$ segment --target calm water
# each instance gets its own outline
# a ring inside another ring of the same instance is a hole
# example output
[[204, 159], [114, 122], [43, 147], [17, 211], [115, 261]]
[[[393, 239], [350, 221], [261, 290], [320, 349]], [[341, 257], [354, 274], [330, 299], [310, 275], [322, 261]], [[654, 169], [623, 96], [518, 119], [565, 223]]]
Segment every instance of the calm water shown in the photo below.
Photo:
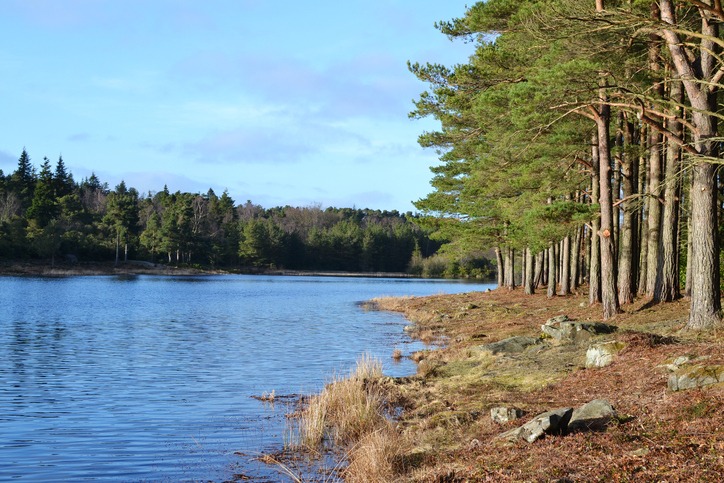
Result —
[[178, 277], [133, 276], [129, 277], [81, 277], [56, 279], [0, 277], [0, 480], [57, 481], [97, 480], [150, 481], [203, 480], [222, 481], [241, 473], [280, 479], [277, 470], [253, 461], [253, 455], [282, 447], [285, 431], [285, 404], [270, 406], [250, 397], [274, 390], [277, 395], [307, 393], [320, 389], [329, 376], [352, 368], [359, 355], [366, 351], [383, 359], [389, 376], [415, 372], [411, 361], [393, 364], [390, 355], [396, 346], [406, 354], [420, 348], [403, 334], [405, 320], [397, 314], [362, 311], [357, 302], [384, 295], [421, 295], [485, 290], [489, 285], [443, 281], [343, 278], [244, 276]]

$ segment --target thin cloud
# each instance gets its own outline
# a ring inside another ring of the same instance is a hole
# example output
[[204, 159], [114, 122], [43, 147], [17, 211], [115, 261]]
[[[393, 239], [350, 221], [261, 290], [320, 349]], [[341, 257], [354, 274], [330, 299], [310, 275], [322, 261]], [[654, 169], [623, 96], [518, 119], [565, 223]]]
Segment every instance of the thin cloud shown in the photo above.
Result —
[[91, 138], [91, 134], [86, 132], [82, 132], [84, 133], [78, 133], [72, 134], [67, 137], [68, 142], [85, 142], [90, 140]]

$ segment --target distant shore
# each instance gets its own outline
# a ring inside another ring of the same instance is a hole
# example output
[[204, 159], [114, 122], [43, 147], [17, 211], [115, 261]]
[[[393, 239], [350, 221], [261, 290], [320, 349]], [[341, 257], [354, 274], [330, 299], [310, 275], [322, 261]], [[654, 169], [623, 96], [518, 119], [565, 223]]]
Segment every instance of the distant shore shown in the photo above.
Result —
[[120, 262], [117, 266], [114, 262], [80, 262], [72, 264], [66, 263], [58, 263], [54, 265], [48, 262], [32, 261], [6, 261], [0, 263], [0, 276], [30, 276], [53, 277], [79, 276], [116, 275], [139, 275], [143, 274], [152, 275], [202, 275], [223, 274], [228, 272], [217, 270], [211, 270], [186, 267], [177, 267], [141, 261]]
[[400, 272], [351, 272], [320, 270], [294, 270], [266, 269], [230, 270], [176, 266], [135, 260], [116, 263], [112, 262], [86, 262], [70, 263], [64, 262], [53, 265], [48, 261], [0, 261], [0, 276], [28, 276], [51, 277], [79, 276], [116, 275], [154, 275], [177, 276], [206, 275], [241, 274], [292, 276], [356, 277], [377, 278], [418, 278], [413, 275]]

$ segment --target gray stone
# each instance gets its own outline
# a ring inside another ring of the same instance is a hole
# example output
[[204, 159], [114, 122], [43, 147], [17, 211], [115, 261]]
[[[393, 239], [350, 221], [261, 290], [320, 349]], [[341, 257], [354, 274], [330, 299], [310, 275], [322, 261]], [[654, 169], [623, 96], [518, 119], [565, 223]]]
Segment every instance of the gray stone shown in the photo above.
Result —
[[681, 367], [669, 376], [668, 383], [669, 390], [676, 391], [706, 386], [722, 382], [724, 382], [724, 366], [718, 365], [693, 365]]
[[610, 341], [592, 345], [587, 349], [586, 356], [585, 367], [589, 368], [604, 367], [610, 365], [613, 361], [614, 357], [625, 347], [625, 343], [614, 341]]
[[483, 345], [478, 347], [479, 350], [491, 352], [492, 354], [505, 353], [521, 353], [531, 346], [543, 343], [540, 339], [536, 338], [520, 336], [516, 336], [498, 341], [493, 343]]
[[573, 412], [573, 408], [560, 408], [540, 414], [527, 423], [522, 426], [519, 438], [523, 439], [529, 443], [532, 443], [546, 434], [560, 434], [567, 426]]
[[560, 408], [540, 414], [527, 423], [521, 426], [505, 432], [499, 435], [496, 439], [504, 441], [513, 442], [522, 439], [530, 443], [532, 443], [546, 434], [558, 434], [564, 431], [573, 412], [573, 408]]
[[601, 399], [597, 399], [587, 403], [580, 407], [574, 410], [568, 423], [567, 429], [569, 432], [580, 431], [598, 431], [602, 430], [613, 420], [617, 418], [616, 411], [607, 400]]
[[614, 326], [598, 322], [594, 323], [588, 323], [574, 322], [566, 320], [559, 320], [559, 318], [551, 318], [540, 328], [543, 332], [557, 341], [566, 342], [584, 342], [594, 335], [613, 333], [617, 328]]
[[509, 422], [513, 420], [519, 419], [524, 413], [523, 411], [517, 408], [509, 407], [495, 407], [490, 409], [491, 419], [498, 424], [504, 424]]

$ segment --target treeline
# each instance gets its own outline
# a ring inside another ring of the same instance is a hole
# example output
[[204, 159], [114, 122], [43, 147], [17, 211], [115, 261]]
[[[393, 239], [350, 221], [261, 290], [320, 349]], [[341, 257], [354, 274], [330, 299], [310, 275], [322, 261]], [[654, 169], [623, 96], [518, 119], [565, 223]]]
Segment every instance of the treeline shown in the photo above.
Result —
[[440, 246], [440, 242], [431, 240], [427, 232], [415, 224], [415, 216], [391, 211], [310, 207], [280, 207], [265, 209], [248, 201], [238, 206], [226, 191], [219, 196], [211, 190], [204, 194], [161, 191], [144, 195], [122, 182], [113, 189], [93, 175], [76, 183], [61, 157], [54, 166], [45, 157], [38, 173], [27, 152], [23, 149], [16, 171], [6, 176], [0, 170], [0, 257], [13, 260], [34, 259], [98, 261], [113, 259], [117, 262], [133, 259], [163, 263], [249, 269], [325, 270], [359, 272], [407, 272], [427, 276], [488, 276], [492, 268], [487, 260], [466, 255], [462, 261], [443, 256], [431, 257]]
[[428, 215], [427, 224], [461, 248], [469, 245], [496, 247], [498, 255], [498, 282], [512, 288], [519, 272], [527, 294], [543, 286], [549, 296], [568, 294], [587, 281], [591, 304], [601, 304], [604, 318], [612, 317], [638, 296], [664, 303], [685, 295], [692, 299], [688, 328], [699, 329], [717, 326], [721, 321], [721, 272], [722, 160], [721, 96], [724, 76], [724, 10], [717, 0], [667, 0], [490, 0], [470, 6], [463, 17], [436, 25], [448, 37], [472, 42], [476, 50], [467, 63], [450, 67], [433, 64], [410, 64], [410, 70], [430, 87], [417, 101], [412, 117], [435, 117], [443, 128], [420, 136], [420, 144], [440, 150], [443, 164], [434, 168], [433, 192], [415, 206]]

